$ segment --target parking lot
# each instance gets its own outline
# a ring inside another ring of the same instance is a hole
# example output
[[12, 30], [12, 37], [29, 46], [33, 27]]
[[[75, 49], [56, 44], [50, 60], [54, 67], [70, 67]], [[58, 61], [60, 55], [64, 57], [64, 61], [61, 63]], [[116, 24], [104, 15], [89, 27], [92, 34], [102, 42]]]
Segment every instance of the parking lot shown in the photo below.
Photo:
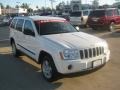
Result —
[[9, 42], [9, 32], [8, 27], [0, 27], [0, 90], [120, 90], [120, 31], [112, 32], [113, 33], [106, 31], [102, 30], [96, 31], [89, 29], [82, 29], [81, 31], [100, 37], [106, 40], [107, 40], [108, 43], [111, 51], [111, 58], [109, 62], [104, 66], [98, 69], [87, 72], [83, 72], [75, 74], [63, 76], [58, 80], [52, 83], [47, 82], [42, 76], [40, 68], [40, 65], [28, 57], [26, 56], [21, 56], [18, 58], [16, 58], [12, 56], [10, 47]]

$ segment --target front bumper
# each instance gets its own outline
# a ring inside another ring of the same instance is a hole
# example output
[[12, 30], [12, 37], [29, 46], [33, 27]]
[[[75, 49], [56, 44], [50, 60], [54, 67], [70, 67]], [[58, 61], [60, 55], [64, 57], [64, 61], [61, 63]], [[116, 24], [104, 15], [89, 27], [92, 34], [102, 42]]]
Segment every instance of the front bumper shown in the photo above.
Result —
[[[80, 60], [72, 60], [64, 61], [60, 61], [58, 65], [56, 66], [59, 73], [64, 74], [74, 73], [88, 70], [96, 68], [103, 65], [104, 64], [109, 61], [110, 57], [109, 59], [110, 55], [110, 51], [108, 51], [107, 54], [102, 55], [100, 56], [96, 56], [98, 57], [88, 59]], [[95, 66], [93, 65], [95, 61], [99, 61], [97, 60], [101, 61], [101, 64], [99, 64]]]

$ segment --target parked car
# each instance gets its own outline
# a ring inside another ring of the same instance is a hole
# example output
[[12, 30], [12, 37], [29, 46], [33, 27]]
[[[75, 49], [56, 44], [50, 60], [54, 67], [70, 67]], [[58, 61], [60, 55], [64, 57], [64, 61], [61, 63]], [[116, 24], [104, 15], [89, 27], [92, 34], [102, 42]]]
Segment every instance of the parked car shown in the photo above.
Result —
[[86, 24], [89, 14], [91, 10], [83, 10], [79, 11], [70, 13], [70, 21], [72, 25], [79, 26], [86, 26]]
[[5, 16], [3, 19], [3, 24], [5, 25], [9, 25], [9, 23], [10, 17]]
[[46, 80], [51, 81], [55, 80], [56, 77], [58, 77], [58, 73], [65, 74], [67, 74], [79, 72], [91, 69], [93, 69], [102, 65], [108, 62], [109, 61], [110, 51], [108, 47], [108, 45], [106, 41], [97, 37], [81, 32], [79, 32], [68, 22], [65, 19], [56, 17], [38, 16], [31, 16], [29, 17], [15, 17], [12, 21], [10, 27], [10, 42], [12, 47], [12, 51], [14, 56], [19, 56], [21, 51], [22, 52], [34, 59], [39, 63], [41, 64], [41, 70], [43, 75]]
[[115, 26], [120, 24], [120, 17], [118, 9], [114, 8], [109, 8], [107, 9], [99, 9], [91, 11], [90, 15], [89, 16], [87, 24], [92, 28], [95, 30], [99, 28], [104, 28], [109, 30], [110, 31], [114, 31], [115, 27]]

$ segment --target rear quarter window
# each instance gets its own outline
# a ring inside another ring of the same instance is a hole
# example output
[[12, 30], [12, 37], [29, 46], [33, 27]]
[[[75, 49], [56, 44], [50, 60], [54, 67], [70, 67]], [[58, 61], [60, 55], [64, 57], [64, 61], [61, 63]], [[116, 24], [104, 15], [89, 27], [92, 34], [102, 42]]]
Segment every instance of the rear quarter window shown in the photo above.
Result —
[[119, 11], [116, 9], [115, 11], [114, 9], [114, 15], [116, 15], [114, 16], [119, 15]]
[[18, 19], [16, 26], [16, 29], [21, 32], [22, 32], [22, 29], [24, 21], [23, 19]]
[[15, 24], [16, 26], [17, 19], [13, 19], [10, 26], [11, 28], [15, 29]]
[[113, 10], [108, 10], [106, 13], [107, 16], [113, 16]]

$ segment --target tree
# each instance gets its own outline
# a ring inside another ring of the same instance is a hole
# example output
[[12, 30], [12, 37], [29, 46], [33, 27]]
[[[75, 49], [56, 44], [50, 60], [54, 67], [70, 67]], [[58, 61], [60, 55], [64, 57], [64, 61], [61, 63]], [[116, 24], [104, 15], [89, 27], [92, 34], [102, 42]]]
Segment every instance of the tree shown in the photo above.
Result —
[[29, 9], [29, 5], [26, 3], [22, 3], [21, 8], [28, 9]]
[[65, 6], [65, 2], [61, 2], [56, 6], [56, 10], [57, 10], [62, 12], [63, 11]]
[[2, 10], [4, 7], [4, 6], [1, 2], [0, 5]]
[[42, 7], [41, 10], [43, 12], [45, 12], [45, 7]]
[[99, 7], [99, 0], [93, 0], [92, 5], [93, 3], [93, 8], [95, 9]]
[[29, 13], [33, 12], [33, 9], [32, 8], [28, 8], [27, 11]]
[[36, 9], [39, 9], [38, 5], [37, 7], [36, 5]]
[[16, 4], [15, 8], [19, 8], [18, 4], [17, 6]]
[[51, 11], [51, 8], [49, 7], [46, 8], [47, 11]]
[[7, 6], [6, 4], [6, 9], [8, 9], [12, 7], [8, 5]]

